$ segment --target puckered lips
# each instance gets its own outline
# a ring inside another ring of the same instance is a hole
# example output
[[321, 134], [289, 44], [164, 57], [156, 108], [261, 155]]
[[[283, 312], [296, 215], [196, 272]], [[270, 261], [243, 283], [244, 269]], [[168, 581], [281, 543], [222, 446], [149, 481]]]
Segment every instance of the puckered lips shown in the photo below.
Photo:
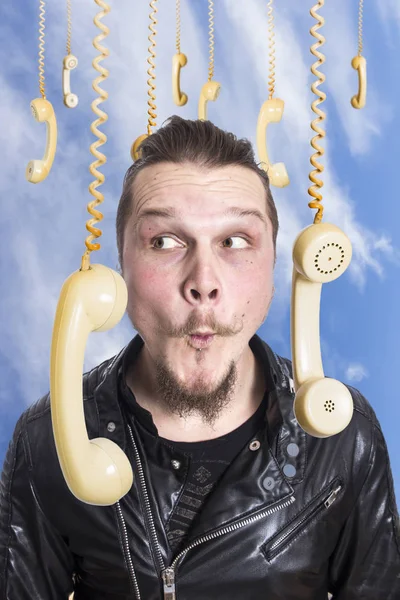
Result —
[[210, 331], [196, 331], [189, 335], [190, 343], [191, 346], [197, 349], [207, 348], [211, 345], [213, 341], [215, 336], [214, 332]]

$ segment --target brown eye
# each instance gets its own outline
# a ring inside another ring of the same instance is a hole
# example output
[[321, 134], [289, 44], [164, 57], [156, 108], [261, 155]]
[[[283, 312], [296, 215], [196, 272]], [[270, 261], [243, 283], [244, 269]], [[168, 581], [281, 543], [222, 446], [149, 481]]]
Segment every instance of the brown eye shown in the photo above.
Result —
[[152, 245], [153, 248], [158, 250], [165, 249], [170, 249], [180, 247], [177, 241], [171, 237], [167, 236], [161, 236], [153, 240]]
[[[248, 242], [243, 238], [239, 236], [231, 236], [233, 237], [226, 238], [223, 243], [224, 247], [227, 248], [240, 249], [244, 248], [248, 246]], [[241, 244], [237, 245], [237, 241], [235, 246], [233, 240], [240, 240]]]
[[163, 238], [157, 238], [154, 242], [154, 247], [158, 249], [164, 248], [163, 247], [164, 245]]

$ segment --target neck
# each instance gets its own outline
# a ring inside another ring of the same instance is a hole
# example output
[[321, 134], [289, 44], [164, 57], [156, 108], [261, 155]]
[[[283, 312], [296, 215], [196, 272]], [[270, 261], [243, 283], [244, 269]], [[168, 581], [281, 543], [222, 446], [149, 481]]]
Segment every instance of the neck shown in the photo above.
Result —
[[144, 346], [132, 367], [126, 375], [126, 383], [134, 395], [138, 404], [149, 411], [160, 436], [172, 441], [193, 442], [209, 440], [225, 435], [240, 426], [252, 416], [259, 406], [265, 393], [266, 384], [262, 366], [256, 359], [248, 345], [237, 364], [238, 378], [230, 402], [221, 412], [212, 426], [204, 422], [202, 416], [196, 413], [183, 417], [172, 413], [163, 406], [162, 398], [157, 396], [154, 370], [151, 369], [152, 362]]

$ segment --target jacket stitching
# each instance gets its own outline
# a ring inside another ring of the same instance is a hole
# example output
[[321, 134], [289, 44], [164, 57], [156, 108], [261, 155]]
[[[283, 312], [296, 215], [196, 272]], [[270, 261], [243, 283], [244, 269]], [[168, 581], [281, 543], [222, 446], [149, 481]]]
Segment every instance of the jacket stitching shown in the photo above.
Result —
[[94, 405], [97, 417], [97, 429], [99, 437], [101, 435], [100, 430], [100, 415], [97, 402], [95, 397], [93, 396], [90, 398], [94, 400]]

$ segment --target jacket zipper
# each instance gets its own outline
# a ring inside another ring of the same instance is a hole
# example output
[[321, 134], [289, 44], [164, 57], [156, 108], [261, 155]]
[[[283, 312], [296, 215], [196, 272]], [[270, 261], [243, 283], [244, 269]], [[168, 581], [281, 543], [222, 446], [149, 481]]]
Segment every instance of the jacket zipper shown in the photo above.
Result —
[[[184, 558], [188, 551], [201, 544], [241, 528], [249, 524], [257, 521], [292, 504], [295, 500], [293, 495], [287, 500], [256, 515], [249, 517], [229, 526], [206, 535], [194, 541], [184, 550], [180, 552], [174, 560], [171, 566], [166, 568], [162, 556], [159, 546], [154, 523], [141, 461], [130, 425], [128, 426], [131, 442], [135, 453], [135, 457], [139, 475], [139, 479], [143, 494], [148, 521], [150, 526], [151, 534], [154, 545], [161, 568], [161, 575], [163, 582], [163, 600], [176, 600], [175, 583], [176, 567], [179, 561]], [[128, 562], [132, 577], [136, 582], [135, 590], [138, 600], [140, 600], [139, 588], [136, 589], [137, 583], [131, 558]], [[126, 546], [127, 552], [130, 558], [130, 553], [127, 534], [126, 536]]]
[[339, 483], [335, 489], [329, 493], [329, 495], [323, 500], [309, 513], [305, 515], [294, 525], [286, 532], [274, 542], [268, 550], [267, 555], [271, 560], [278, 552], [277, 549], [283, 543], [297, 530], [308, 520], [315, 516], [315, 514], [325, 507], [326, 510], [331, 506], [336, 499], [339, 493], [343, 486]]
[[175, 587], [175, 579], [177, 564], [184, 558], [188, 551], [207, 541], [211, 540], [241, 528], [251, 523], [253, 523], [282, 509], [287, 507], [295, 501], [295, 497], [291, 496], [289, 499], [256, 515], [244, 519], [236, 523], [206, 535], [194, 541], [184, 550], [180, 552], [174, 560], [171, 566], [164, 570], [162, 574], [164, 585], [164, 600], [176, 600]]
[[123, 533], [123, 544], [125, 552], [125, 556], [128, 564], [128, 571], [130, 575], [131, 579], [132, 587], [133, 585], [135, 595], [137, 600], [141, 600], [141, 596], [133, 563], [130, 552], [129, 545], [127, 530], [119, 500], [116, 504], [117, 513]]

